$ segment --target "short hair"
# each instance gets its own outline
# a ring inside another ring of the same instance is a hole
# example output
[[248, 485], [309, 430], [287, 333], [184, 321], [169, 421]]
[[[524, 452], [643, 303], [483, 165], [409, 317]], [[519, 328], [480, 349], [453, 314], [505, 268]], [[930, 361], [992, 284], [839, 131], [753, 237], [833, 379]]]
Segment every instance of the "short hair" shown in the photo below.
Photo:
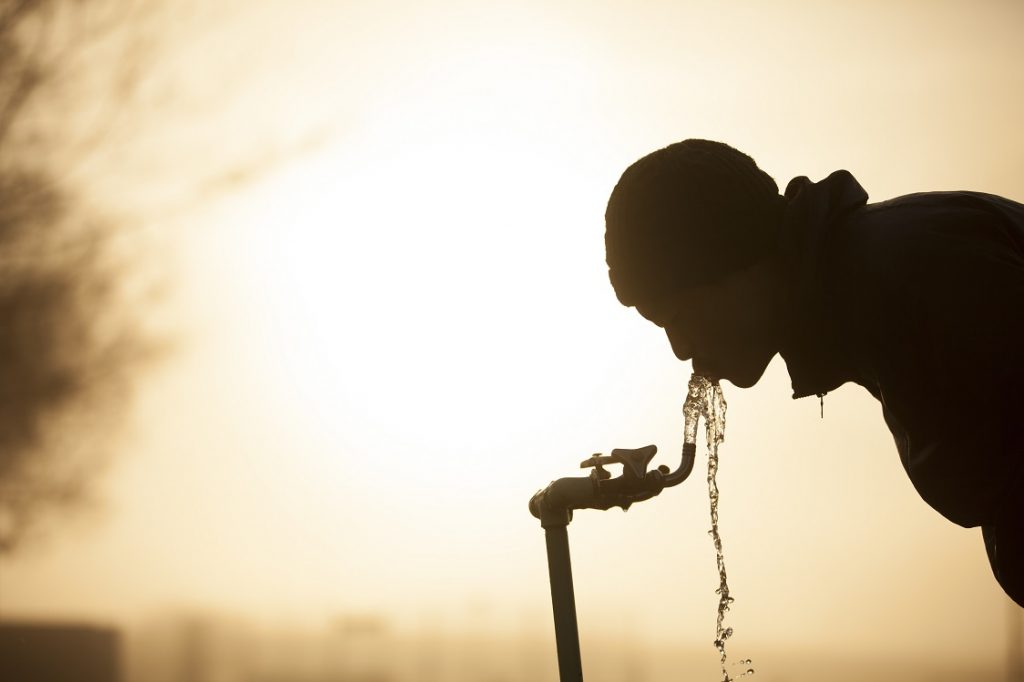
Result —
[[605, 241], [609, 276], [617, 296], [623, 305], [632, 306], [684, 288], [711, 283], [756, 262], [775, 247], [785, 203], [774, 180], [749, 156], [721, 142], [689, 138], [649, 154], [627, 167], [611, 194], [607, 205]]

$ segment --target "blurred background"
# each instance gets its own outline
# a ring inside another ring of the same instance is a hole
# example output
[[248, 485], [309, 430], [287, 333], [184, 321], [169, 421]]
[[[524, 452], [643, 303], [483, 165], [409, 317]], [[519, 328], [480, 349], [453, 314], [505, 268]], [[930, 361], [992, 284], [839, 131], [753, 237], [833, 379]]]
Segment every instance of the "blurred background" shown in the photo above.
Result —
[[[615, 301], [604, 266], [603, 213], [608, 193], [628, 163], [687, 136], [723, 140], [752, 155], [779, 184], [848, 168], [876, 201], [915, 191], [973, 189], [1024, 200], [1024, 3], [1002, 1], [716, 2], [330, 2], [326, 0], [5, 0], [0, 3], [0, 663], [42, 666], [48, 679], [192, 682], [557, 680], [543, 532], [526, 510], [529, 496], [594, 452], [657, 443], [660, 462], [675, 464], [688, 363], [676, 362], [661, 331]], [[760, 680], [1022, 680], [1023, 616], [992, 579], [979, 530], [952, 526], [922, 502], [906, 478], [876, 401], [851, 384], [824, 398], [792, 401], [784, 364], [777, 358], [756, 388], [723, 387], [730, 408], [719, 476], [721, 529], [732, 594], [730, 657], [750, 658]], [[703, 475], [627, 512], [579, 512], [570, 528], [584, 668], [588, 681], [720, 678], [714, 646], [717, 577]]]

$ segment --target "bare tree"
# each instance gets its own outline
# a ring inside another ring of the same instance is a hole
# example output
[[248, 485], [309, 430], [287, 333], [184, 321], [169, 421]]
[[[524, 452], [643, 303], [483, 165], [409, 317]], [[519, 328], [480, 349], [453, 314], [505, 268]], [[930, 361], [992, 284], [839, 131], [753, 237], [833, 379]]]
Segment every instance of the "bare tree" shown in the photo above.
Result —
[[[134, 325], [132, 311], [124, 306], [121, 283], [126, 265], [109, 245], [117, 226], [97, 214], [67, 180], [69, 169], [55, 160], [87, 155], [103, 146], [106, 125], [95, 126], [70, 149], [61, 122], [65, 91], [71, 84], [71, 69], [78, 54], [131, 18], [108, 11], [69, 31], [68, 20], [81, 18], [85, 3], [77, 0], [8, 0], [0, 10], [0, 555], [11, 552], [54, 514], [80, 508], [89, 497], [90, 485], [109, 457], [118, 413], [127, 408], [132, 374], [155, 347]], [[131, 58], [122, 65], [121, 86], [129, 89], [135, 77]]]
[[[219, 31], [246, 9], [248, 3], [207, 3], [191, 0], [0, 0], [0, 555], [13, 551], [51, 519], [71, 510], [81, 510], [116, 443], [118, 428], [129, 408], [132, 389], [143, 368], [170, 345], [167, 340], [144, 331], [144, 305], [154, 302], [137, 294], [139, 280], [147, 278], [126, 235], [140, 232], [139, 226], [98, 209], [88, 182], [78, 182], [94, 168], [93, 158], [117, 166], [118, 154], [151, 136], [217, 125], [203, 118], [206, 111], [226, 110], [239, 83], [224, 83], [196, 115], [186, 92], [192, 75], [161, 62], [163, 51], [183, 34], [174, 27], [182, 23]], [[291, 160], [321, 146], [338, 125], [334, 122], [302, 129], [285, 141], [264, 136], [171, 177], [130, 179], [143, 196], [157, 189], [161, 205], [143, 207], [146, 214], [185, 216], [206, 204], [249, 184]], [[237, 81], [257, 82], [261, 76], [242, 67]], [[165, 183], [180, 189], [169, 198], [159, 192]], [[170, 83], [152, 76], [162, 68]], [[186, 94], [174, 90], [184, 82]]]

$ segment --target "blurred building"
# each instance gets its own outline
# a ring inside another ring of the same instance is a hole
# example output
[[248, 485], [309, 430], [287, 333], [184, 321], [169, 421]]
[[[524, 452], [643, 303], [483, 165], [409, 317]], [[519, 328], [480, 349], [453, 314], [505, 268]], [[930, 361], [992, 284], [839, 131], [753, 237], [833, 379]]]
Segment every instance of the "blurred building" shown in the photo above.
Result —
[[406, 648], [397, 644], [386, 622], [375, 615], [349, 615], [315, 627], [258, 625], [241, 618], [211, 614], [179, 614], [161, 617], [134, 629], [126, 646], [126, 682], [390, 682], [395, 679], [393, 669]]
[[0, 622], [0, 680], [7, 682], [121, 682], [121, 634], [112, 628], [85, 625], [15, 622]]

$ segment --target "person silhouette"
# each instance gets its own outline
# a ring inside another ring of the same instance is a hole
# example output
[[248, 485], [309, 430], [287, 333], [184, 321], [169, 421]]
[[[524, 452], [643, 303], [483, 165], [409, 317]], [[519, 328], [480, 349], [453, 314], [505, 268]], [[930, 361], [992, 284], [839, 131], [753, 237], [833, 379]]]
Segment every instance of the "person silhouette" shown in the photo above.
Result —
[[742, 388], [755, 385], [777, 352], [785, 360], [795, 397], [823, 396], [848, 381], [864, 386], [879, 402], [906, 472], [921, 497], [948, 520], [965, 527], [980, 527], [993, 574], [1006, 593], [1024, 607], [1024, 205], [995, 195], [966, 191], [916, 193], [873, 204], [852, 174], [840, 169], [819, 182], [798, 176], [781, 195], [774, 180], [747, 155], [721, 142], [690, 138], [651, 153], [626, 168], [607, 202], [605, 242], [609, 276], [618, 300], [664, 330], [677, 358], [692, 361], [694, 372], [725, 379]]

